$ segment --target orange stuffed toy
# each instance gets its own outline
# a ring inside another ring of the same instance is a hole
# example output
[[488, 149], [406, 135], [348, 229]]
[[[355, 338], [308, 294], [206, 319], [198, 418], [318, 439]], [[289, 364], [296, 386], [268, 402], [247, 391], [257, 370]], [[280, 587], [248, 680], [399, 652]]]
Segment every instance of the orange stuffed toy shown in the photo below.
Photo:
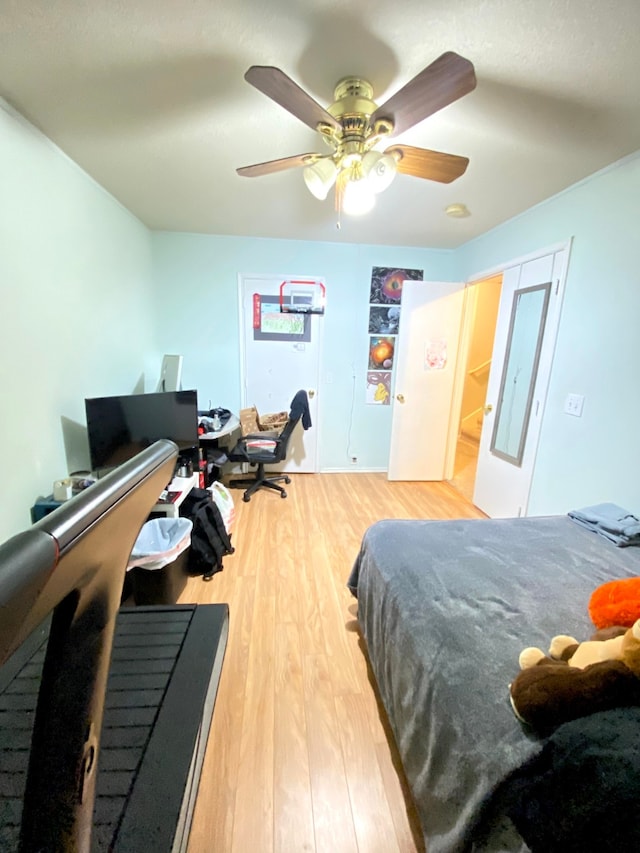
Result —
[[589, 604], [589, 615], [596, 628], [601, 629], [615, 625], [627, 627], [631, 627], [640, 617], [640, 576], [625, 579], [609, 581], [600, 586], [592, 593]]

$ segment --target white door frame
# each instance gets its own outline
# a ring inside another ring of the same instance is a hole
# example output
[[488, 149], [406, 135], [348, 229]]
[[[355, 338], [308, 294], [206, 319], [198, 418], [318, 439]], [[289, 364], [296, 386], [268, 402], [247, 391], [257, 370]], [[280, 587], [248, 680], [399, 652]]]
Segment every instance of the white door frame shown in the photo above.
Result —
[[[253, 403], [247, 399], [247, 371], [245, 349], [245, 336], [248, 332], [245, 322], [243, 296], [244, 298], [243, 284], [248, 279], [273, 283], [274, 280], [287, 281], [311, 280], [321, 282], [326, 286], [326, 279], [322, 276], [315, 276], [307, 274], [249, 273], [242, 272], [237, 275], [239, 345], [240, 353], [240, 391], [241, 407], [245, 407]], [[320, 378], [320, 367], [322, 363], [323, 341], [323, 317], [318, 315], [311, 315], [311, 321], [317, 335], [318, 369], [314, 390], [315, 394], [315, 409], [313, 421], [315, 452], [313, 460], [313, 469], [316, 474], [320, 469], [321, 408], [321, 404], [319, 392]], [[279, 467], [285, 469], [288, 464], [283, 462]], [[271, 466], [275, 470], [279, 466]]]
[[[462, 356], [468, 347], [471, 327], [468, 316], [471, 312], [467, 310], [471, 300], [466, 300], [456, 377], [456, 384], [449, 435], [446, 476], [449, 480], [452, 475], [457, 439], [457, 424], [459, 419], [462, 396], [462, 384], [464, 380], [464, 360]], [[563, 292], [569, 262], [572, 238], [563, 242], [559, 242], [471, 275], [467, 280], [466, 287], [470, 287], [479, 282], [497, 275], [503, 274], [509, 269], [558, 252], [567, 251], [560, 276], [561, 280], [560, 285]], [[539, 398], [538, 414], [540, 426], [542, 426], [557, 337], [560, 322], [562, 306], [560, 304], [557, 322], [549, 331], [553, 336], [553, 340], [550, 344], [549, 371], [547, 384]], [[532, 457], [527, 495], [527, 499], [521, 513], [526, 516], [528, 498], [535, 468], [541, 428], [534, 437], [529, 447]], [[562, 291], [560, 295], [561, 301], [564, 295]]]

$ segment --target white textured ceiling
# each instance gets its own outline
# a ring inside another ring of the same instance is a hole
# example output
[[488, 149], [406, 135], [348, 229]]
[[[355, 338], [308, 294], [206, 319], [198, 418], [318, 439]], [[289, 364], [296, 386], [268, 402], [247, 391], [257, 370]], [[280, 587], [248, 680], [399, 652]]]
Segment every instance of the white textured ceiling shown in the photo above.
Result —
[[[640, 0], [355, 0], [101, 0], [0, 0], [0, 94], [151, 228], [162, 230], [447, 248], [457, 246], [640, 147]], [[338, 231], [332, 197], [321, 203], [308, 193], [299, 168], [258, 178], [237, 177], [236, 167], [325, 148], [314, 132], [242, 79], [249, 65], [277, 65], [325, 107], [333, 100], [333, 87], [342, 76], [359, 75], [371, 80], [378, 105], [446, 50], [453, 50], [474, 62], [478, 88], [397, 138], [405, 143], [470, 157], [467, 174], [448, 186], [399, 174], [366, 218], [345, 218]], [[472, 214], [468, 219], [448, 219], [443, 208], [454, 202], [465, 202]]]

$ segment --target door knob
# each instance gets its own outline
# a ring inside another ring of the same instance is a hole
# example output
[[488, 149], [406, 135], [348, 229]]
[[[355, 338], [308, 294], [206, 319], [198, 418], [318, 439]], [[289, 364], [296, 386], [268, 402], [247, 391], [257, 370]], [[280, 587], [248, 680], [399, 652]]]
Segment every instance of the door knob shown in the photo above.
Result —
[[396, 395], [396, 399], [397, 399], [399, 403], [403, 404], [405, 402], [405, 398], [403, 394], [400, 393]]
[[483, 411], [485, 415], [490, 413], [493, 409], [493, 408], [492, 404], [488, 404], [483, 407]]
[[315, 395], [315, 391], [313, 390], [309, 390], [308, 393], [309, 398], [313, 398]]

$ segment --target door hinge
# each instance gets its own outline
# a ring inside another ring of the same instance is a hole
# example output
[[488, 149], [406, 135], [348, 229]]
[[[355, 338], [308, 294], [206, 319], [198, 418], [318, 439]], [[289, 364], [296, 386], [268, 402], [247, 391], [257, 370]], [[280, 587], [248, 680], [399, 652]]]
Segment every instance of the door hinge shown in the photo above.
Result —
[[559, 291], [559, 279], [557, 279], [556, 284], [555, 295], [558, 295]]

